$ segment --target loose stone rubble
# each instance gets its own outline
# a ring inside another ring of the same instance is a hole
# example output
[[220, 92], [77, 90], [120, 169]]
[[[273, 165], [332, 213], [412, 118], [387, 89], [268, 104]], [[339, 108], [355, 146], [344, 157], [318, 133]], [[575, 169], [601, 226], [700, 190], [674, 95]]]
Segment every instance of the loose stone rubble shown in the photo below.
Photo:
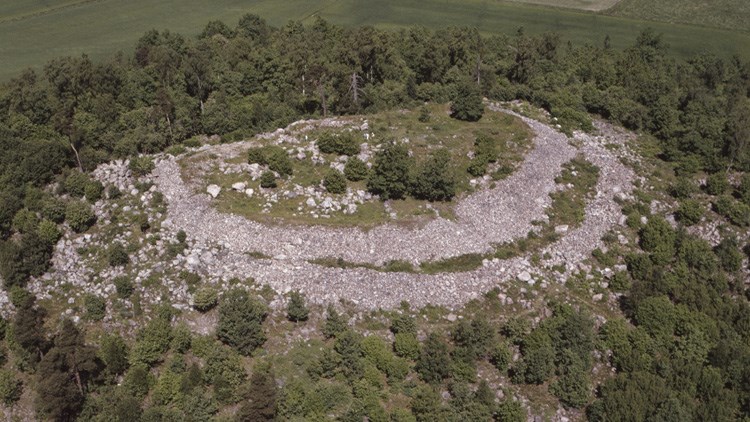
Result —
[[[389, 223], [370, 230], [316, 226], [269, 226], [234, 215], [219, 213], [211, 204], [211, 196], [221, 195], [221, 188], [197, 193], [192, 185], [184, 181], [175, 157], [163, 154], [156, 157], [156, 168], [149, 177], [155, 183], [154, 190], [162, 193], [168, 206], [167, 216], [151, 215], [148, 219], [162, 219], [160, 239], [143, 243], [134, 261], [143, 264], [134, 282], [138, 287], [154, 272], [185, 269], [203, 274], [205, 283], [228, 289], [227, 279], [253, 277], [258, 284], [267, 284], [280, 294], [299, 289], [313, 303], [335, 303], [342, 299], [366, 309], [393, 308], [405, 300], [417, 307], [432, 304], [455, 308], [510, 280], [519, 280], [543, 288], [549, 280], [562, 280], [579, 269], [579, 263], [590, 256], [591, 250], [603, 245], [602, 235], [625, 220], [614, 198], [627, 199], [632, 191], [635, 174], [620, 161], [621, 156], [629, 154], [625, 144], [632, 136], [601, 122], [596, 122], [597, 136], [576, 132], [571, 139], [546, 124], [517, 115], [535, 131], [534, 145], [519, 168], [508, 178], [468, 196], [456, 205], [456, 220], [438, 218], [421, 227], [411, 229]], [[497, 244], [524, 237], [535, 227], [532, 222], [546, 219], [545, 209], [551, 204], [550, 194], [559, 188], [554, 179], [561, 173], [562, 165], [579, 154], [600, 168], [596, 196], [586, 206], [585, 220], [580, 227], [555, 227], [560, 239], [539, 253], [547, 258], [533, 265], [528, 255], [506, 260], [485, 260], [482, 267], [472, 272], [428, 274], [380, 272], [363, 268], [345, 269], [325, 267], [308, 263], [313, 258], [340, 257], [348, 261], [379, 264], [396, 259], [417, 263], [472, 253], [488, 253]], [[95, 277], [106, 282], [85, 290], [105, 297], [114, 291], [111, 280], [123, 270], [114, 267], [96, 275], [82, 263], [75, 249], [93, 242], [85, 236], [70, 239], [67, 235], [57, 247], [51, 272], [31, 283], [32, 291], [44, 297], [56, 292], [63, 281], [74, 286], [86, 286]], [[124, 161], [101, 165], [94, 175], [106, 184], [114, 184], [126, 192], [133, 190], [145, 204], [154, 192], [139, 193]], [[170, 262], [159, 262], [158, 258], [179, 230], [184, 230], [188, 236], [188, 248]], [[164, 280], [174, 305], [181, 309], [191, 305], [192, 297], [184, 283], [178, 280]], [[257, 193], [236, 182], [231, 188], [251, 196]], [[145, 292], [141, 301], [158, 303], [162, 298]], [[539, 275], [552, 266], [561, 266], [565, 271]], [[97, 206], [100, 221], [107, 222], [107, 211]], [[285, 137], [285, 129], [260, 137]], [[306, 202], [318, 205], [327, 199], [309, 197]], [[234, 164], [254, 176], [260, 170]], [[323, 122], [335, 127], [338, 123], [329, 119]], [[228, 146], [202, 147], [204, 151]], [[492, 105], [493, 109], [516, 115]]]

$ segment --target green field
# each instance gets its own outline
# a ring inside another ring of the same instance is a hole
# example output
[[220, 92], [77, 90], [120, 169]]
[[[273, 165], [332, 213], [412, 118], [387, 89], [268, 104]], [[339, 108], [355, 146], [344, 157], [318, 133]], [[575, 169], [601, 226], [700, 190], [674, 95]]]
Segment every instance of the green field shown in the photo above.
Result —
[[0, 6], [0, 80], [6, 80], [28, 66], [39, 66], [54, 56], [86, 54], [98, 60], [112, 55], [119, 50], [131, 52], [135, 41], [148, 29], [165, 29], [189, 35], [197, 34], [209, 19], [221, 19], [233, 26], [243, 13], [253, 13], [263, 16], [273, 25], [282, 25], [291, 19], [309, 21], [317, 14], [335, 23], [347, 25], [374, 25], [384, 28], [400, 28], [416, 24], [431, 27], [443, 27], [451, 25], [476, 27], [486, 34], [498, 33], [513, 34], [522, 25], [529, 34], [554, 31], [575, 43], [600, 43], [609, 34], [615, 47], [630, 45], [641, 30], [649, 26], [662, 33], [676, 55], [684, 57], [702, 51], [709, 51], [727, 57], [733, 54], [750, 55], [750, 34], [690, 25], [649, 22], [580, 11], [493, 0], [372, 0], [368, 2], [349, 0], [288, 0], [283, 2], [270, 0], [165, 0], [158, 2], [143, 0], [44, 1], [38, 0], [19, 0]]
[[512, 0], [517, 2], [541, 5], [563, 8], [569, 8], [594, 11], [600, 11], [608, 9], [622, 0]]
[[738, 30], [750, 32], [750, 0], [714, 0], [710, 1], [700, 0], [623, 0], [607, 12], [614, 15], [634, 18], [668, 22], [686, 23]]

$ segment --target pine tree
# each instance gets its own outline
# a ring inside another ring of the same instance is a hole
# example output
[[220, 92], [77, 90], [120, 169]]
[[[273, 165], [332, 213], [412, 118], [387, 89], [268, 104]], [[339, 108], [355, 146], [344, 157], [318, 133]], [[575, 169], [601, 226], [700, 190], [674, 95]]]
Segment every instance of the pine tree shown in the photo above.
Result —
[[323, 334], [326, 338], [332, 338], [337, 336], [343, 332], [347, 330], [348, 325], [345, 319], [330, 305], [327, 310], [327, 316], [322, 330]]
[[17, 313], [12, 326], [16, 342], [28, 355], [27, 357], [32, 364], [39, 362], [43, 354], [47, 349], [48, 345], [44, 328], [44, 321], [46, 317], [46, 309], [35, 306], [35, 297], [27, 294], [17, 309]]
[[267, 315], [265, 306], [249, 295], [247, 291], [240, 289], [236, 289], [225, 293], [219, 306], [219, 319], [217, 333], [219, 340], [232, 347], [244, 355], [250, 355], [254, 350], [265, 342], [266, 337], [263, 331], [262, 323]]
[[74, 420], [82, 407], [89, 383], [97, 377], [103, 366], [97, 357], [95, 349], [84, 344], [84, 334], [69, 320], [64, 320], [60, 332], [55, 336], [54, 345], [44, 356], [39, 365], [37, 375], [37, 410], [52, 419], [61, 421]]
[[415, 369], [425, 381], [432, 384], [440, 382], [450, 375], [451, 359], [447, 346], [437, 333], [431, 333], [425, 342], [418, 360]]
[[309, 314], [309, 310], [305, 304], [305, 300], [302, 294], [297, 291], [290, 292], [290, 299], [287, 308], [287, 316], [290, 321], [294, 322], [307, 321]]
[[250, 385], [247, 398], [242, 404], [239, 410], [236, 418], [237, 422], [256, 422], [273, 421], [276, 417], [276, 411], [277, 389], [275, 379], [273, 372], [270, 368], [260, 368], [252, 374], [250, 381]]

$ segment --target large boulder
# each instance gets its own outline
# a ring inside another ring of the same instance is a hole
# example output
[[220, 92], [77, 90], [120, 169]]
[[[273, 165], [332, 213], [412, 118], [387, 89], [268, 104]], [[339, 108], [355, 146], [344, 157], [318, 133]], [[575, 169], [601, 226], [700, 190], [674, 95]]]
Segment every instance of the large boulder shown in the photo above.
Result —
[[216, 198], [219, 194], [221, 191], [221, 187], [217, 186], [219, 185], [212, 184], [207, 187], [207, 192], [213, 197], [211, 198]]

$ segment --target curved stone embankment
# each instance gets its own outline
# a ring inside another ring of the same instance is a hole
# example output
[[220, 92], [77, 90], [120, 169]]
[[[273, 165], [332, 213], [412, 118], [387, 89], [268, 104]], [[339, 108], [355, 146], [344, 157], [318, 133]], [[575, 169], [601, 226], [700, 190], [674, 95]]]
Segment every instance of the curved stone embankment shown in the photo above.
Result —
[[[551, 202], [549, 194], [556, 189], [554, 178], [561, 172], [561, 165], [580, 153], [601, 169], [596, 196], [587, 206], [584, 223], [544, 249], [551, 256], [542, 266], [565, 265], [567, 275], [601, 243], [601, 237], [621, 221], [620, 207], [614, 202], [615, 196], [629, 196], [635, 174], [621, 162], [611, 145], [623, 145], [630, 136], [603, 123], [596, 124], [601, 135], [575, 134], [574, 142], [545, 124], [519, 116], [535, 131], [534, 146], [519, 169], [495, 188], [467, 196], [457, 207], [457, 221], [438, 219], [421, 228], [412, 230], [389, 224], [364, 232], [355, 228], [299, 227], [267, 226], [235, 215], [221, 214], [212, 207], [207, 195], [198, 194], [181, 180], [179, 168], [173, 158], [159, 161], [153, 175], [159, 190], [163, 192], [169, 204], [169, 217], [163, 226], [171, 231], [185, 230], [194, 241], [192, 256], [201, 257], [200, 262], [191, 262], [183, 257], [180, 265], [198, 267], [212, 278], [250, 277], [279, 291], [300, 290], [314, 303], [332, 303], [344, 298], [364, 308], [392, 308], [405, 300], [416, 306], [430, 304], [456, 307], [525, 271], [542, 272], [532, 269], [526, 257], [489, 261], [481, 268], [472, 272], [435, 274], [385, 273], [370, 270], [328, 268], [307, 263], [308, 259], [330, 256], [339, 257], [352, 261], [378, 263], [392, 259], [423, 261], [489, 250], [491, 245], [525, 236], [532, 227], [531, 221], [544, 218], [544, 209]], [[246, 254], [252, 250], [274, 255], [279, 259], [254, 259]], [[201, 254], [220, 246], [218, 253]]]
[[559, 188], [553, 180], [561, 171], [561, 166], [576, 155], [576, 148], [570, 145], [566, 136], [536, 121], [524, 119], [535, 132], [534, 145], [522, 164], [511, 176], [497, 183], [495, 188], [480, 191], [463, 198], [455, 209], [456, 221], [438, 218], [417, 229], [405, 227], [390, 223], [365, 231], [358, 228], [334, 228], [322, 226], [268, 226], [236, 215], [220, 213], [211, 204], [208, 194], [194, 192], [202, 190], [183, 182], [177, 162], [171, 157], [159, 162], [154, 173], [155, 182], [170, 204], [169, 218], [174, 227], [183, 229], [194, 238], [214, 240], [231, 252], [259, 251], [272, 256], [282, 255], [292, 259], [304, 260], [325, 257], [341, 257], [347, 261], [379, 264], [396, 259], [420, 262], [471, 253], [484, 253], [490, 251], [493, 244], [506, 242], [526, 235], [531, 228], [531, 221], [545, 218], [545, 209], [551, 202], [549, 194]]

